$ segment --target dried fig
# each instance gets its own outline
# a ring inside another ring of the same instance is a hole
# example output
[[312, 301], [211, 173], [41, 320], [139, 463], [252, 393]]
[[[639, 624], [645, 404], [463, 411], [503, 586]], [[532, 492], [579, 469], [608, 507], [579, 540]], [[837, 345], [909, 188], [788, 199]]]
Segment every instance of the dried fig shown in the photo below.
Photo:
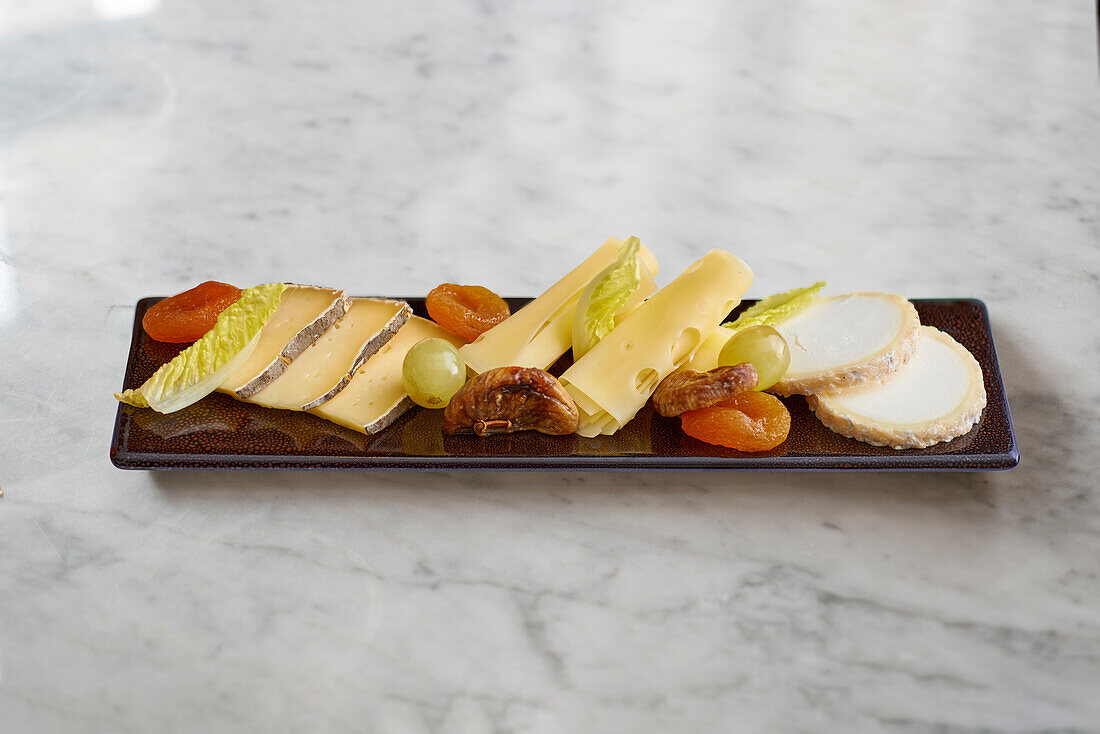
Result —
[[687, 411], [708, 407], [742, 392], [753, 389], [757, 385], [758, 376], [754, 366], [748, 362], [732, 366], [721, 366], [704, 373], [693, 370], [683, 370], [674, 372], [661, 381], [651, 398], [655, 410], [661, 415], [667, 417], [677, 416]]
[[446, 435], [469, 430], [480, 436], [526, 430], [534, 430], [551, 435], [566, 435], [575, 432], [579, 423], [579, 412], [572, 398], [556, 378], [542, 369], [510, 366], [489, 370], [469, 380], [452, 398], [445, 410], [442, 429]]

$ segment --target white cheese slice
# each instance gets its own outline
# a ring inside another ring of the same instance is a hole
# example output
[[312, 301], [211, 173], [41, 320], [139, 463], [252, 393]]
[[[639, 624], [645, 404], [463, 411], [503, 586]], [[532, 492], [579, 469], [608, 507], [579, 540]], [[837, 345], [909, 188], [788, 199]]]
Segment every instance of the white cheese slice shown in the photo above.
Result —
[[[571, 347], [573, 315], [581, 292], [595, 276], [615, 261], [622, 242], [613, 238], [608, 240], [582, 263], [538, 297], [511, 316], [459, 350], [469, 368], [476, 373], [503, 366], [548, 368]], [[643, 271], [642, 284], [624, 307], [624, 313], [633, 308], [657, 289], [652, 277], [658, 272], [657, 260], [645, 246], [638, 249]]]
[[319, 287], [290, 284], [283, 293], [278, 306], [261, 331], [258, 343], [250, 358], [218, 387], [218, 391], [231, 394], [241, 399], [246, 399], [257, 393], [280, 375], [292, 361], [331, 327], [345, 312], [350, 302], [344, 291]]
[[770, 390], [780, 395], [811, 394], [880, 380], [907, 362], [920, 342], [920, 324], [915, 308], [902, 296], [880, 293], [857, 293], [848, 295], [815, 299], [811, 305], [775, 326], [789, 346], [791, 359], [787, 374]]
[[346, 386], [357, 369], [388, 342], [408, 320], [412, 312], [406, 303], [369, 298], [354, 298], [346, 314], [290, 364], [279, 377], [250, 397], [246, 401], [267, 407], [295, 410], [308, 410], [330, 399]]
[[689, 361], [698, 348], [738, 302], [753, 280], [753, 273], [744, 262], [726, 251], [712, 250], [637, 308], [561, 376], [560, 380], [573, 397], [581, 414], [579, 434], [587, 437], [614, 433], [631, 420], [644, 405], [663, 378]]
[[963, 435], [978, 421], [986, 403], [986, 394], [981, 368], [971, 354], [950, 336], [932, 327], [924, 326], [918, 348], [910, 361], [883, 381], [808, 396], [808, 404], [827, 427], [843, 435], [875, 445], [897, 448], [922, 448]]
[[413, 405], [402, 386], [402, 367], [405, 356], [411, 347], [423, 339], [433, 337], [445, 339], [457, 347], [462, 344], [463, 340], [429, 320], [412, 316], [384, 346], [358, 369], [348, 384], [330, 400], [311, 409], [311, 413], [362, 433], [372, 434], [382, 430]]

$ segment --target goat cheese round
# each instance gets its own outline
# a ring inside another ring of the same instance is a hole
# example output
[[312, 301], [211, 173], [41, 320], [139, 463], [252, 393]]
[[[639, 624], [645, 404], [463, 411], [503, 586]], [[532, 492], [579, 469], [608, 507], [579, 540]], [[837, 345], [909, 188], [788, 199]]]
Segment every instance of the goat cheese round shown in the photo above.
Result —
[[986, 393], [981, 368], [970, 352], [948, 335], [932, 327], [924, 326], [918, 348], [909, 362], [882, 381], [808, 396], [809, 406], [826, 426], [843, 435], [875, 445], [892, 447], [896, 449], [922, 448], [958, 437], [968, 432], [978, 421], [986, 403]]
[[847, 295], [815, 299], [812, 305], [775, 326], [790, 347], [791, 361], [785, 376], [770, 391], [782, 395], [819, 393], [880, 380], [906, 363], [918, 345], [920, 337], [919, 318], [913, 305], [899, 295], [881, 293], [857, 293]]

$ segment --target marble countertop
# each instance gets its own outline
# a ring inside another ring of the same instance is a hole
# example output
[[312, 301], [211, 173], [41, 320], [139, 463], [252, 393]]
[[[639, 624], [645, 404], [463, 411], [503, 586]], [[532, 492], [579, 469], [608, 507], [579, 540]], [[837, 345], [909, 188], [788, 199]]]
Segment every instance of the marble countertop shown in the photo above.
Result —
[[[974, 3], [787, 2], [437, 3], [131, 0], [0, 1], [0, 671], [0, 728], [4, 733], [103, 731], [687, 732], [692, 731], [1100, 731], [1100, 441], [1100, 105], [1095, 18], [1088, 4], [1014, 0]], [[659, 253], [665, 273], [675, 273], [712, 246], [733, 250], [756, 270], [751, 298], [825, 279], [832, 293], [871, 289], [922, 297], [979, 297], [988, 304], [1023, 458], [1016, 471], [989, 474], [157, 473], [117, 471], [106, 455], [136, 300], [214, 278], [244, 285], [281, 279], [339, 285], [355, 293], [422, 293], [441, 281], [477, 282], [509, 294], [533, 294], [608, 237], [633, 234]]]

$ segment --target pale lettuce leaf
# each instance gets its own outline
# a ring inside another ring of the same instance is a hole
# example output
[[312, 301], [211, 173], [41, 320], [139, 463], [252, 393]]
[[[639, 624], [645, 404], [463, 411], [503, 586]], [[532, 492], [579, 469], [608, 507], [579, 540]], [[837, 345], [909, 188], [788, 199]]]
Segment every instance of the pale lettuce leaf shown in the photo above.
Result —
[[261, 330], [277, 307], [286, 285], [281, 282], [245, 289], [239, 299], [219, 314], [215, 326], [201, 338], [158, 369], [140, 388], [114, 394], [118, 401], [139, 407], [149, 407], [162, 413], [170, 413], [193, 404], [213, 391], [246, 362], [254, 350]]
[[574, 360], [578, 360], [614, 328], [614, 318], [641, 284], [640, 260], [639, 256], [640, 240], [636, 237], [629, 237], [620, 248], [615, 262], [599, 273], [586, 287], [579, 298], [574, 315], [572, 335], [572, 348]]
[[796, 289], [767, 297], [745, 310], [736, 320], [721, 325], [732, 330], [739, 330], [750, 326], [763, 325], [774, 325], [787, 319], [810, 304], [815, 296], [825, 285], [825, 281], [820, 281], [810, 286]]

